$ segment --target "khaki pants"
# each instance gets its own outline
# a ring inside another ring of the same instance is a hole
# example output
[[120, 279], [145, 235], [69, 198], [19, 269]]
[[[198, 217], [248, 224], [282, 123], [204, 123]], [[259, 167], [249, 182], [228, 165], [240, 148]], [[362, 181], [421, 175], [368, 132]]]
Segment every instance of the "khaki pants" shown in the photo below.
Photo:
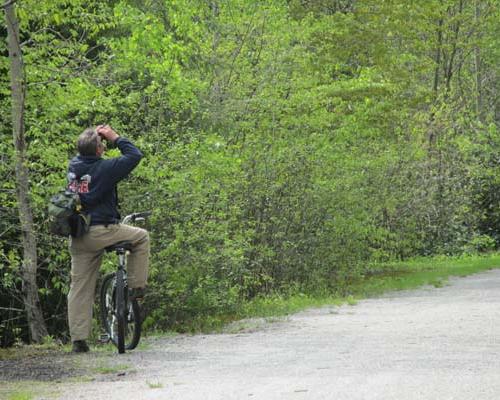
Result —
[[127, 270], [128, 284], [130, 288], [145, 287], [147, 279], [149, 260], [149, 236], [146, 230], [128, 225], [114, 224], [109, 226], [99, 225], [91, 226], [88, 233], [79, 238], [70, 238], [69, 248], [72, 260], [71, 275], [71, 284], [68, 296], [68, 316], [70, 333], [72, 341], [87, 339], [90, 335], [91, 329], [93, 305], [98, 274], [105, 248], [120, 241], [128, 241], [132, 242], [133, 247], [128, 257], [127, 264]]

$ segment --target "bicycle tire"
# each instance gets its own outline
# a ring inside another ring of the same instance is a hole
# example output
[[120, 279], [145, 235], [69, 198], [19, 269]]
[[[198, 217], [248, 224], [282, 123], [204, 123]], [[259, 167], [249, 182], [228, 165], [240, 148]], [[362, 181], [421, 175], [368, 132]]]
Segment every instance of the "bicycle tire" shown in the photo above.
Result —
[[139, 304], [136, 299], [129, 299], [127, 303], [128, 308], [126, 314], [126, 318], [127, 322], [126, 326], [125, 339], [126, 341], [125, 346], [127, 350], [131, 350], [135, 348], [138, 344], [140, 339], [141, 334], [142, 322]]
[[[123, 350], [132, 350], [138, 345], [141, 333], [141, 320], [140, 307], [136, 299], [127, 300], [127, 288], [125, 284], [123, 289], [120, 291], [124, 296], [126, 306], [124, 320], [124, 328], [119, 336], [119, 320], [116, 306], [118, 303], [117, 295], [116, 273], [111, 273], [104, 277], [101, 287], [100, 299], [101, 313], [101, 323], [104, 329], [115, 346], [117, 346], [120, 353], [120, 344]], [[119, 337], [123, 337], [123, 344], [121, 345]]]
[[100, 296], [100, 312], [101, 322], [102, 326], [109, 337], [112, 341], [115, 335], [114, 328], [113, 328], [116, 323], [115, 308], [115, 273], [111, 273], [104, 277], [101, 285]]
[[120, 354], [125, 352], [125, 341], [126, 319], [125, 313], [126, 307], [125, 283], [123, 277], [123, 270], [118, 270], [116, 273], [116, 302], [117, 328], [117, 343], [118, 351]]

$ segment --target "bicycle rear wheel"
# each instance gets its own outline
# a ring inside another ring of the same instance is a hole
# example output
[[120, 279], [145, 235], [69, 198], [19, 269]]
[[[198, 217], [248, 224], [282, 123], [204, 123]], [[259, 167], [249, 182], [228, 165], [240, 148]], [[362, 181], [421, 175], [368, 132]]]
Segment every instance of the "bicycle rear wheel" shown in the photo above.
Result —
[[[104, 278], [102, 283], [100, 296], [101, 316], [101, 322], [104, 329], [113, 343], [117, 346], [119, 353], [123, 353], [125, 349], [130, 350], [135, 348], [139, 342], [141, 331], [141, 326], [140, 307], [136, 299], [128, 300], [128, 289], [123, 279], [117, 279], [117, 273], [111, 273]], [[120, 303], [123, 306], [119, 307]]]

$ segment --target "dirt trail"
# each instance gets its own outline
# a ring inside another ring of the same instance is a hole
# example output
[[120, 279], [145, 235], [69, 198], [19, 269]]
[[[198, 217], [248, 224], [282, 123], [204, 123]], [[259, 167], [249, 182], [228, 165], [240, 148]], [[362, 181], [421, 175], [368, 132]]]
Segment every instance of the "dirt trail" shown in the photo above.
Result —
[[[154, 340], [146, 349], [129, 353], [124, 356], [108, 355], [106, 360], [117, 369], [109, 374], [101, 374], [91, 382], [58, 383], [53, 385], [50, 399], [68, 400], [89, 399], [185, 400], [198, 399], [283, 399], [390, 400], [435, 399], [473, 400], [500, 399], [500, 269], [464, 278], [453, 278], [444, 288], [425, 288], [414, 291], [396, 292], [381, 298], [365, 300], [356, 305], [308, 310], [276, 323], [262, 325], [250, 333], [184, 336]], [[82, 362], [98, 360], [95, 355], [84, 355]], [[49, 399], [42, 395], [38, 399]]]

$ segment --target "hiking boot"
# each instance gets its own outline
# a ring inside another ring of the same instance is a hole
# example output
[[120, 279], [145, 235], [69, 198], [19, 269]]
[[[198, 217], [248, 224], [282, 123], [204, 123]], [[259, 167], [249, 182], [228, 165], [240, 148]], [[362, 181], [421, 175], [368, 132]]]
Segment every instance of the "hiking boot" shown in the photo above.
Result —
[[144, 300], [143, 299], [145, 295], [145, 288], [130, 288], [129, 291], [129, 299], [142, 300]]
[[82, 353], [89, 352], [89, 348], [85, 340], [76, 340], [78, 341], [74, 341], [72, 345], [72, 352], [75, 353]]

